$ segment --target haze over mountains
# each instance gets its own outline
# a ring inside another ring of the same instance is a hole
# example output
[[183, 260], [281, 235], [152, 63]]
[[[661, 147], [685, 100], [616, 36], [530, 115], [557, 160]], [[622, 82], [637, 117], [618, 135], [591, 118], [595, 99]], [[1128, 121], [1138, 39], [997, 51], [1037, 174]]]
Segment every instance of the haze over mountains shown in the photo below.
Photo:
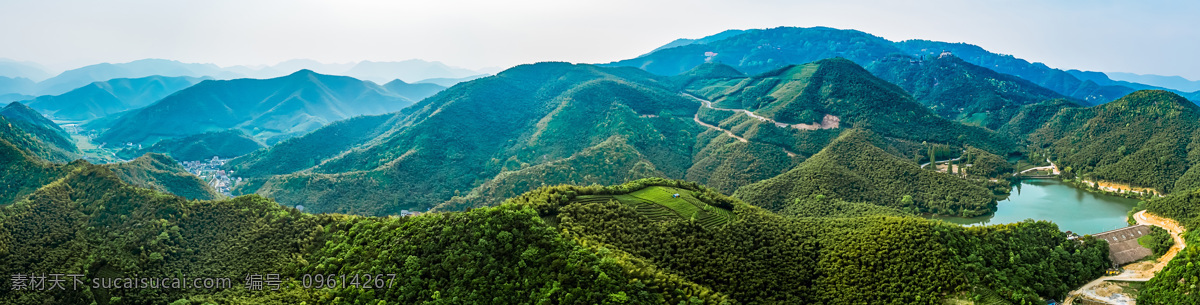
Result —
[[[227, 289], [93, 289], [81, 291], [19, 291], [0, 282], [0, 303], [269, 304], [474, 304], [479, 303], [624, 304], [1045, 304], [1100, 276], [1112, 263], [1106, 241], [1090, 236], [1070, 236], [1046, 220], [971, 227], [923, 218], [928, 215], [974, 217], [994, 213], [1017, 179], [1015, 162], [1057, 162], [1067, 182], [1108, 181], [1168, 195], [1141, 197], [1168, 215], [1195, 217], [1193, 202], [1200, 186], [1200, 108], [1176, 92], [1111, 79], [1102, 73], [1055, 69], [967, 45], [915, 40], [894, 43], [863, 32], [822, 28], [729, 30], [706, 38], [677, 40], [641, 57], [602, 65], [548, 62], [520, 65], [486, 77], [430, 62], [327, 64], [297, 59], [269, 67], [224, 68], [159, 60], [92, 66], [52, 78], [48, 85], [133, 72], [263, 74], [310, 66], [282, 76], [257, 78], [151, 76], [88, 82], [69, 91], [13, 103], [0, 110], [0, 274], [68, 267], [92, 277], [188, 274], [242, 278], [248, 270], [290, 276], [279, 291], [257, 291], [236, 285]], [[396, 274], [394, 287], [308, 289], [299, 278], [328, 273]], [[1184, 280], [1200, 273], [1200, 256], [1185, 253], [1166, 270], [1172, 281], [1144, 283], [1148, 295], [1180, 291], [1178, 299], [1194, 298]], [[234, 157], [210, 170], [239, 177], [232, 198], [225, 198], [176, 161]], [[95, 165], [80, 159], [76, 144], [126, 148], [116, 154], [132, 161]], [[390, 76], [393, 70], [469, 80], [447, 87]], [[83, 131], [62, 128], [46, 117], [86, 120]]]

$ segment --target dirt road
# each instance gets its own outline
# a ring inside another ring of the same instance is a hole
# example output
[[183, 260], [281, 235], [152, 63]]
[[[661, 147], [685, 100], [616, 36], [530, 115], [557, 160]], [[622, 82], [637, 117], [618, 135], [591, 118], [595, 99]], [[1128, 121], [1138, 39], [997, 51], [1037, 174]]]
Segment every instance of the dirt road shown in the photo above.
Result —
[[1143, 211], [1134, 214], [1135, 221], [1139, 224], [1157, 226], [1167, 230], [1175, 241], [1175, 245], [1168, 250], [1168, 252], [1155, 261], [1137, 263], [1126, 266], [1126, 271], [1118, 275], [1101, 277], [1068, 294], [1068, 301], [1063, 304], [1073, 304], [1072, 296], [1079, 296], [1095, 302], [1099, 302], [1107, 304], [1119, 304], [1123, 305], [1134, 304], [1132, 297], [1127, 295], [1111, 294], [1104, 296], [1097, 294], [1097, 290], [1102, 289], [1107, 281], [1133, 281], [1142, 282], [1147, 281], [1164, 268], [1182, 249], [1186, 247], [1186, 243], [1182, 236], [1184, 229], [1175, 221], [1151, 214]]
[[[786, 124], [776, 122], [771, 119], [759, 116], [750, 111], [739, 109], [731, 109], [715, 108], [711, 106], [711, 101], [705, 100], [690, 94], [685, 93], [684, 95], [701, 102], [703, 106], [711, 109], [729, 111], [741, 112], [751, 117], [764, 121], [772, 122], [778, 126], [781, 125], [786, 126]], [[742, 142], [749, 142], [748, 140], [735, 134], [728, 130], [704, 122], [698, 118], [699, 112], [694, 117], [694, 121], [699, 124], [706, 127], [722, 131], [727, 135], [736, 139]], [[791, 151], [786, 148], [780, 147], [789, 157], [795, 157], [797, 154]]]

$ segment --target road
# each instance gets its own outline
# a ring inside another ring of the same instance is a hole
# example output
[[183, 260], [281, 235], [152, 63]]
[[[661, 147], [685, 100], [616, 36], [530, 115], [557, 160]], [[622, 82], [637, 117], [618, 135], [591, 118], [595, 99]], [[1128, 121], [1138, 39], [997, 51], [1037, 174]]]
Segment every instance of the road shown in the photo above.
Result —
[[1027, 169], [1018, 173], [1019, 176], [1019, 174], [1023, 174], [1027, 172], [1039, 170], [1052, 170], [1053, 175], [1059, 175], [1061, 174], [1059, 170], [1055, 164], [1048, 159], [1046, 159], [1047, 162], [1051, 164], [1052, 165], [1047, 166], [1037, 167]]
[[[715, 108], [711, 106], [712, 102], [684, 92], [684, 95], [701, 102], [703, 106], [712, 109], [717, 110], [741, 112], [751, 117], [764, 121], [770, 122], [780, 127], [787, 127], [787, 124], [777, 122], [771, 119], [759, 116], [749, 111], [741, 109], [733, 109]], [[704, 122], [698, 118], [699, 112], [694, 117], [694, 121], [699, 124], [706, 127], [722, 131], [727, 135], [736, 139], [742, 142], [749, 142], [748, 140], [735, 134], [730, 131]], [[786, 148], [780, 147], [790, 158], [798, 155]]]
[[[952, 159], [947, 160], [937, 161], [937, 163], [941, 163], [955, 161], [962, 159], [962, 156], [960, 156], [960, 157]], [[932, 162], [926, 162], [928, 163], [921, 164], [920, 167], [923, 168], [930, 164]], [[965, 150], [962, 152], [965, 153]]]
[[1129, 298], [1123, 299], [1117, 299], [1102, 297], [1096, 294], [1094, 290], [1107, 281], [1131, 281], [1144, 282], [1150, 280], [1157, 272], [1162, 270], [1180, 251], [1186, 247], [1186, 243], [1182, 236], [1184, 229], [1175, 221], [1151, 214], [1143, 210], [1134, 214], [1135, 221], [1139, 224], [1157, 226], [1167, 230], [1175, 241], [1175, 245], [1149, 267], [1144, 270], [1130, 270], [1117, 275], [1101, 277], [1068, 294], [1068, 301], [1063, 304], [1072, 304], [1074, 299], [1070, 296], [1081, 296], [1091, 301], [1117, 305], [1133, 304]]

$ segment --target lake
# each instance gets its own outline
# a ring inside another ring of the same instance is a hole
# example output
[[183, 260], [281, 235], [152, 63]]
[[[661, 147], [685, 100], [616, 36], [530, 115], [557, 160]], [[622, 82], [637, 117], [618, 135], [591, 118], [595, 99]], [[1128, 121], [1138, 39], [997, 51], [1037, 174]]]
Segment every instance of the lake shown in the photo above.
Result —
[[1139, 200], [1105, 195], [1088, 192], [1057, 180], [1047, 179], [1021, 180], [1015, 185], [1010, 196], [1006, 199], [998, 202], [997, 210], [993, 215], [971, 218], [943, 216], [934, 216], [930, 218], [967, 226], [1012, 223], [1027, 219], [1046, 220], [1056, 223], [1062, 231], [1071, 231], [1082, 235], [1099, 233], [1127, 226], [1127, 212], [1135, 206]]

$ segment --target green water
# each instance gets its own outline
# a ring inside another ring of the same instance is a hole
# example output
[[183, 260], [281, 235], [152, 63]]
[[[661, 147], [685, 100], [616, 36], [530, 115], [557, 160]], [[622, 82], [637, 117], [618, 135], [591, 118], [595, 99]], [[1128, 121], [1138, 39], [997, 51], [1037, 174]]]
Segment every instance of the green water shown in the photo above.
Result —
[[1138, 200], [1091, 193], [1056, 180], [1023, 180], [1013, 188], [1011, 196], [1004, 200], [998, 202], [997, 210], [993, 215], [971, 218], [936, 216], [930, 218], [968, 226], [1019, 222], [1025, 219], [1046, 220], [1056, 223], [1061, 230], [1074, 232], [1080, 234], [1094, 234], [1127, 226], [1126, 219], [1128, 211], [1137, 204]]

